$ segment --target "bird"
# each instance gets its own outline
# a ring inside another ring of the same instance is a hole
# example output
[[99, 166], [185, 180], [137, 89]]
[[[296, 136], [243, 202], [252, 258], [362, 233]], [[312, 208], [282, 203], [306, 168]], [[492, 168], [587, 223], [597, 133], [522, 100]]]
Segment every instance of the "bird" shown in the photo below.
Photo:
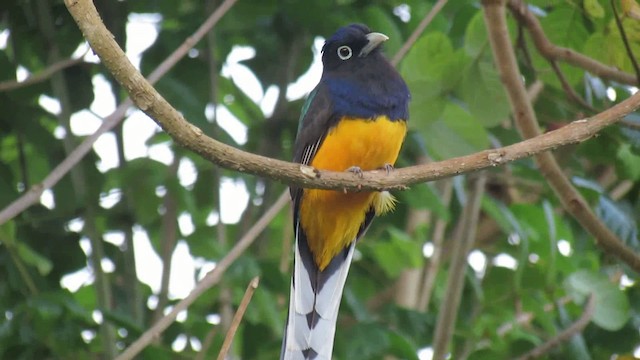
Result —
[[[309, 95], [302, 108], [297, 135], [293, 149], [293, 161], [313, 168], [334, 171], [350, 171], [359, 177], [366, 170], [385, 169], [389, 173], [397, 159], [407, 131], [410, 93], [406, 83], [383, 54], [381, 46], [388, 38], [385, 34], [372, 31], [364, 24], [351, 24], [338, 29], [325, 43], [322, 49], [322, 74], [319, 83]], [[376, 215], [381, 215], [393, 209], [396, 200], [388, 192], [364, 191], [347, 193], [343, 191], [308, 189], [291, 186], [290, 191], [293, 204], [293, 226], [295, 234], [294, 261], [288, 313], [281, 350], [281, 360], [331, 360], [337, 317], [343, 290], [357, 241], [362, 237]]]

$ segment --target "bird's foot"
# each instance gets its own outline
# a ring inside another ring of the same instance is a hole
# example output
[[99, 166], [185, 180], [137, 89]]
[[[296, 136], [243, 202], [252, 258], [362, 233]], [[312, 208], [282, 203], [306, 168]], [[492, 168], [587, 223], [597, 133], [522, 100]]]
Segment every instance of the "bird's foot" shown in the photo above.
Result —
[[358, 166], [352, 166], [345, 170], [354, 174], [360, 178], [363, 178], [363, 173], [362, 169]]
[[388, 175], [394, 170], [394, 166], [391, 164], [387, 163], [382, 166], [381, 169], [386, 170], [387, 175]]

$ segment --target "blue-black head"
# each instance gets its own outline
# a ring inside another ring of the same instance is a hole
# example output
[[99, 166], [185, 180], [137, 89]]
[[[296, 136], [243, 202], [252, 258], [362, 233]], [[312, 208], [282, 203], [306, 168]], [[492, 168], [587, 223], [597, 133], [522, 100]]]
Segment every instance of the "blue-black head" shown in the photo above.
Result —
[[325, 69], [335, 69], [342, 66], [347, 66], [356, 64], [361, 61], [357, 61], [370, 55], [375, 56], [380, 50], [382, 43], [389, 39], [386, 35], [371, 31], [366, 25], [360, 24], [351, 24], [337, 30], [325, 43], [322, 50], [323, 54], [322, 59]]
[[348, 116], [368, 118], [374, 118], [381, 115], [386, 115], [393, 120], [408, 120], [408, 102], [410, 98], [409, 90], [402, 78], [381, 52], [381, 45], [388, 39], [387, 35], [371, 31], [367, 26], [360, 24], [351, 24], [337, 30], [325, 43], [322, 56], [323, 66], [323, 73], [321, 81], [329, 90], [328, 94], [331, 99], [334, 112], [340, 116]]

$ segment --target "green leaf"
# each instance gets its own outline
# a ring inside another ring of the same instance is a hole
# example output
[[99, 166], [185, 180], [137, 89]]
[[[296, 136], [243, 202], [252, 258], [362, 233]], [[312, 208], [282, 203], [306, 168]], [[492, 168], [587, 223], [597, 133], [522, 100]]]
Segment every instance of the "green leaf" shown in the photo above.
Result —
[[637, 180], [640, 179], [640, 156], [633, 152], [630, 144], [621, 144], [618, 148], [617, 156], [623, 165], [618, 167], [619, 171], [623, 173], [625, 177], [629, 177], [633, 180]]
[[374, 324], [367, 324], [361, 323], [350, 328], [346, 335], [346, 339], [348, 339], [348, 345], [344, 353], [346, 359], [379, 359], [385, 350], [389, 345], [389, 338], [386, 331]]
[[450, 216], [449, 211], [445, 206], [440, 198], [440, 196], [437, 192], [432, 183], [428, 183], [423, 185], [422, 184], [412, 187], [410, 191], [406, 191], [400, 192], [399, 196], [400, 196], [402, 203], [408, 203], [412, 208], [421, 209], [428, 209], [435, 212], [441, 219], [449, 221]]
[[390, 278], [394, 278], [400, 275], [401, 272], [408, 267], [419, 267], [423, 262], [422, 248], [420, 243], [413, 241], [406, 233], [394, 228], [389, 228], [388, 230], [391, 236], [388, 241], [381, 241], [373, 243], [369, 246], [376, 261]]
[[30, 265], [36, 267], [40, 275], [46, 275], [50, 273], [53, 267], [52, 262], [47, 258], [41, 255], [26, 244], [21, 242], [17, 242], [17, 248], [18, 254], [25, 263]]
[[450, 158], [469, 154], [481, 150], [486, 149], [489, 145], [488, 133], [468, 112], [459, 106], [452, 103], [447, 103], [441, 119], [429, 125], [423, 130], [424, 136], [428, 139], [427, 146], [435, 158], [440, 159]]
[[572, 274], [566, 279], [565, 286], [568, 292], [574, 299], [577, 303], [584, 303], [589, 294], [594, 294], [596, 303], [592, 321], [604, 329], [611, 331], [617, 330], [623, 327], [630, 318], [630, 307], [628, 299], [623, 291], [619, 289], [617, 285], [611, 282], [605, 275], [587, 270], [581, 270]]
[[465, 30], [464, 45], [465, 52], [472, 58], [478, 58], [485, 50], [490, 50], [484, 17], [482, 12], [477, 12], [467, 26]]
[[395, 355], [402, 359], [413, 360], [419, 360], [416, 347], [404, 336], [397, 332], [391, 331], [387, 332], [390, 343], [390, 352]]
[[410, 112], [412, 116], [411, 125], [421, 129], [427, 124], [437, 120], [443, 112], [447, 102], [446, 93], [452, 90], [457, 84], [469, 60], [462, 51], [454, 51], [451, 42], [445, 34], [438, 32], [432, 32], [421, 37], [411, 49], [401, 64], [400, 71], [403, 77], [407, 82], [412, 94], [412, 100], [410, 104]]
[[486, 61], [481, 61], [473, 64], [466, 69], [458, 90], [462, 98], [466, 103], [472, 116], [485, 127], [492, 127], [497, 125], [507, 119], [511, 111], [508, 99], [498, 73], [492, 62]]
[[584, 0], [583, 5], [584, 8], [586, 12], [590, 17], [595, 18], [602, 18], [605, 16], [605, 12], [603, 7], [602, 6], [599, 2], [599, 0]]
[[15, 245], [15, 238], [16, 232], [15, 223], [12, 219], [0, 225], [0, 242], [4, 243], [6, 246], [10, 246]]

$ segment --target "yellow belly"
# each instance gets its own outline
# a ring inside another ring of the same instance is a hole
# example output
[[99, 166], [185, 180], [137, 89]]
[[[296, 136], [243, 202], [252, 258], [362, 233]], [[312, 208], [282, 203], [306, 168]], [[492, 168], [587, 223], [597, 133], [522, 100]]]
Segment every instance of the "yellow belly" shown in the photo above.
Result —
[[[372, 120], [344, 118], [329, 132], [310, 165], [319, 169], [338, 171], [344, 171], [353, 166], [359, 166], [363, 171], [378, 169], [388, 164], [394, 165], [406, 133], [406, 121], [390, 121], [385, 115]], [[299, 211], [300, 223], [306, 235], [308, 243], [318, 267], [323, 270], [334, 256], [354, 240], [364, 220], [366, 212], [370, 209], [378, 192], [345, 193], [338, 191], [308, 189], [303, 192]]]

